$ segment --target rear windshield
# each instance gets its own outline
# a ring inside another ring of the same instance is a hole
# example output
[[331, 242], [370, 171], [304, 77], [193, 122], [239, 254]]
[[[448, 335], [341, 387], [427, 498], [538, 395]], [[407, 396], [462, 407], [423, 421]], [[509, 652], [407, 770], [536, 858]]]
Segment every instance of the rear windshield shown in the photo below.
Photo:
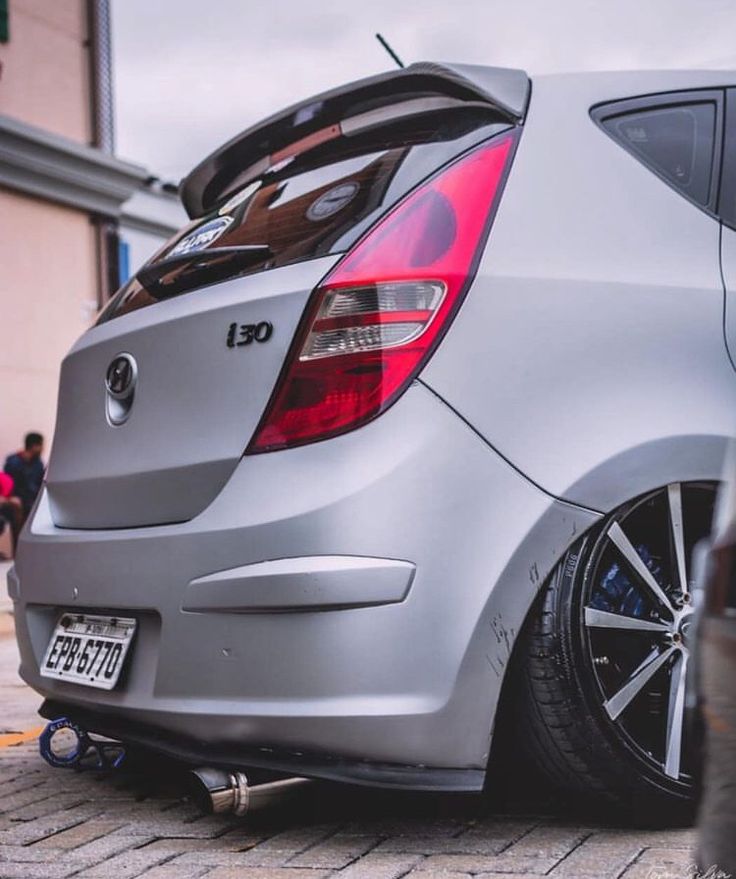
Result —
[[[147, 290], [136, 277], [118, 291], [99, 317], [98, 324], [167, 298], [226, 279], [345, 251], [397, 201], [438, 168], [477, 143], [509, 127], [488, 109], [478, 107], [441, 113], [392, 125], [391, 129], [336, 139], [293, 159], [256, 180], [243, 183], [220, 209], [188, 225], [157, 253], [148, 266], [173, 258], [178, 264], [171, 263], [174, 282], [165, 285], [168, 294], [150, 284]], [[244, 266], [241, 261], [229, 263], [218, 273], [197, 273], [186, 270], [186, 256], [212, 249], [253, 246], [261, 247]]]

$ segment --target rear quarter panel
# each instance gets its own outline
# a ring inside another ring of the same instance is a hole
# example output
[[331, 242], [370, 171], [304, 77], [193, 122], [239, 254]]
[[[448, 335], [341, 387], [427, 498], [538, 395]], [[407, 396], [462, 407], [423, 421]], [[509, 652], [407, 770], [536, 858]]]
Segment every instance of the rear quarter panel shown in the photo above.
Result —
[[592, 76], [553, 76], [534, 81], [529, 113], [503, 198], [473, 288], [442, 345], [421, 376], [504, 456], [550, 494], [604, 512], [631, 497], [668, 481], [719, 477], [726, 440], [736, 432], [736, 380], [723, 341], [723, 293], [719, 265], [719, 224], [659, 179], [596, 126], [588, 112], [595, 103], [657, 91], [693, 87], [693, 80]]

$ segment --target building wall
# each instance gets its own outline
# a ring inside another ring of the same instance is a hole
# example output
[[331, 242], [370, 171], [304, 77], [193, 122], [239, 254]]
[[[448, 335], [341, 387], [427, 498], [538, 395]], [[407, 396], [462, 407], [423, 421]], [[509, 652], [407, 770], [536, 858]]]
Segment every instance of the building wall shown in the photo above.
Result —
[[163, 193], [138, 192], [149, 175], [144, 168], [121, 161], [90, 146], [92, 110], [90, 64], [87, 42], [87, 0], [9, 0], [9, 42], [0, 44], [0, 346], [0, 468], [6, 455], [20, 446], [24, 433], [36, 429], [48, 437], [47, 454], [52, 441], [61, 361], [75, 341], [96, 318], [101, 256], [92, 219], [113, 223], [128, 218], [132, 271], [184, 221], [179, 201]]
[[18, 447], [25, 432], [37, 429], [52, 439], [60, 363], [73, 342], [87, 327], [96, 309], [96, 254], [92, 226], [85, 213], [0, 189], [0, 365], [0, 457]]
[[0, 44], [0, 112], [82, 143], [89, 143], [91, 138], [91, 112], [88, 50], [85, 45], [87, 38], [86, 0], [9, 0], [9, 42]]

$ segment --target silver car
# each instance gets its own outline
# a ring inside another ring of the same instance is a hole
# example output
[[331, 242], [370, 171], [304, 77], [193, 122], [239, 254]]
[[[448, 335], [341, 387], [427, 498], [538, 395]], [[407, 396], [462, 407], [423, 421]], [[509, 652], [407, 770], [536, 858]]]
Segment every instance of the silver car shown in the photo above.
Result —
[[23, 535], [9, 587], [15, 603], [22, 678], [45, 698], [42, 714], [205, 766], [260, 769], [377, 786], [440, 791], [477, 791], [484, 786], [493, 742], [503, 733], [557, 783], [590, 798], [668, 818], [688, 810], [693, 790], [693, 751], [686, 732], [685, 689], [691, 622], [691, 551], [708, 529], [725, 446], [736, 424], [736, 178], [736, 75], [707, 71], [530, 76], [519, 70], [426, 63], [365, 79], [297, 104], [237, 136], [194, 169], [180, 188], [191, 222], [121, 289], [63, 362], [56, 432], [46, 485]]

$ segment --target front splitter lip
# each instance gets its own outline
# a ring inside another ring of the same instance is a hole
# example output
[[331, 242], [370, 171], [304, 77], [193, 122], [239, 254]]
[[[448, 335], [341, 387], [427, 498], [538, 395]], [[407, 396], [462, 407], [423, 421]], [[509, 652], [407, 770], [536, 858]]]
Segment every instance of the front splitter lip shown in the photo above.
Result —
[[131, 720], [115, 712], [97, 712], [46, 699], [39, 710], [40, 715], [49, 720], [66, 716], [87, 730], [159, 753], [193, 766], [206, 765], [224, 768], [255, 769], [370, 787], [431, 792], [477, 793], [484, 789], [486, 770], [471, 768], [448, 768], [375, 763], [367, 761], [353, 761], [321, 754], [285, 751], [266, 747], [233, 747], [169, 734], [163, 730]]

